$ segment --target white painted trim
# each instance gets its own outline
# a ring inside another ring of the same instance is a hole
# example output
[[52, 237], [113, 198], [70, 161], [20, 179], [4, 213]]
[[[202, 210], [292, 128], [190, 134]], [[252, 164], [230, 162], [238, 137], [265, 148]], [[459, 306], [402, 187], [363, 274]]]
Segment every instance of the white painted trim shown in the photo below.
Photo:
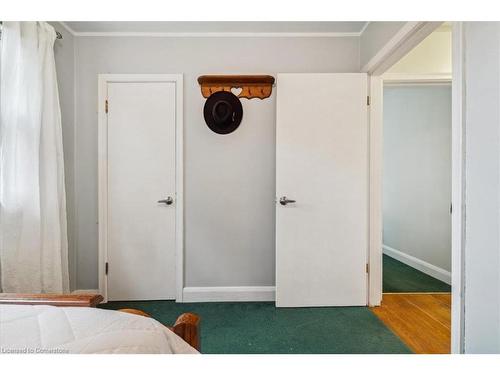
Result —
[[228, 37], [235, 38], [288, 38], [292, 37], [297, 38], [326, 38], [349, 37], [359, 37], [361, 32], [75, 32], [74, 35], [80, 37], [151, 37], [174, 38], [224, 38]]
[[362, 72], [366, 72], [372, 75], [381, 75], [386, 72], [389, 68], [397, 62], [431, 33], [443, 23], [441, 22], [407, 22], [361, 69]]
[[79, 290], [74, 290], [70, 293], [73, 295], [82, 294], [100, 294], [100, 291], [97, 289], [83, 289]]
[[98, 75], [98, 101], [97, 105], [98, 111], [98, 198], [98, 284], [100, 293], [103, 297], [105, 302], [107, 302], [107, 278], [105, 274], [105, 264], [107, 257], [107, 219], [108, 215], [107, 210], [107, 188], [108, 184], [107, 179], [107, 117], [105, 111], [105, 101], [107, 97], [107, 84], [108, 78], [104, 75]]
[[370, 88], [370, 96], [371, 100], [369, 112], [369, 226], [369, 238], [368, 261], [369, 265], [368, 286], [368, 306], [380, 306], [382, 299], [382, 284], [383, 280], [381, 252], [382, 246], [382, 170], [383, 162], [382, 158], [383, 136], [383, 81], [380, 76], [369, 76]]
[[451, 331], [451, 353], [457, 354], [465, 352], [464, 343], [464, 332], [465, 268], [465, 259], [464, 255], [465, 241], [466, 210], [465, 203], [465, 104], [465, 74], [464, 63], [465, 49], [463, 22], [452, 22], [452, 69], [453, 73], [452, 90], [452, 204], [451, 226], [452, 230], [452, 308]]
[[368, 26], [371, 22], [369, 21], [367, 21], [359, 32], [359, 33], [360, 38], [365, 31]]
[[402, 40], [416, 30], [420, 23], [418, 22], [408, 22], [376, 53], [362, 68], [361, 71], [366, 72], [373, 75], [380, 75], [380, 72], [375, 72], [375, 69], [381, 64], [387, 60], [391, 53], [401, 44]]
[[76, 33], [66, 22], [62, 21], [58, 21], [68, 32], [74, 36], [76, 35]]
[[450, 87], [451, 86], [451, 82], [447, 82], [445, 81], [441, 82], [431, 81], [421, 81], [417, 82], [413, 81], [391, 82], [385, 82], [384, 80], [384, 87], [417, 87], [428, 86], [426, 87], [433, 86], [446, 86]]
[[105, 112], [105, 101], [107, 97], [107, 86], [109, 82], [173, 82], [176, 86], [176, 202], [175, 206], [176, 214], [176, 286], [176, 302], [183, 302], [184, 264], [184, 211], [183, 188], [183, 138], [184, 134], [183, 125], [183, 74], [98, 74], [98, 177], [99, 257], [99, 290], [104, 298], [104, 302], [107, 302], [107, 278], [105, 274], [105, 263], [107, 259], [107, 204], [108, 200], [107, 193], [107, 116]]
[[268, 301], [275, 301], [275, 286], [242, 286], [240, 287], [185, 287], [183, 292], [184, 302], [235, 302]]
[[184, 274], [184, 131], [183, 108], [183, 75], [179, 74], [175, 76], [176, 88], [176, 174], [176, 232], [175, 236], [176, 240], [176, 302], [183, 302]]
[[410, 84], [450, 84], [452, 80], [452, 75], [444, 73], [442, 74], [417, 74], [395, 73], [387, 73], [382, 76], [385, 85]]
[[73, 134], [73, 145], [74, 149], [73, 170], [74, 184], [73, 188], [74, 200], [73, 236], [74, 266], [73, 264], [74, 270], [73, 276], [74, 282], [74, 287], [77, 287], [78, 279], [78, 254], [79, 244], [78, 237], [79, 229], [78, 201], [78, 185], [79, 187], [77, 169], [78, 161], [78, 131], [77, 120], [78, 116], [77, 107], [77, 103], [78, 81], [76, 72], [78, 71], [77, 48], [75, 41], [73, 41], [73, 125], [74, 129]]
[[393, 248], [383, 244], [383, 253], [399, 261], [424, 273], [448, 284], [451, 285], [451, 272], [445, 270], [413, 256], [407, 254], [399, 250]]

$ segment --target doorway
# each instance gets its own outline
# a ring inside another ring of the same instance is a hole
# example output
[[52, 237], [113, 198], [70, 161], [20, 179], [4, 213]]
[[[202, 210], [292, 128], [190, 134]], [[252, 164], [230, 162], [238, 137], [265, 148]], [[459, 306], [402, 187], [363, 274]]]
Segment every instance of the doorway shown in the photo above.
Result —
[[373, 312], [407, 344], [415, 353], [449, 353], [451, 332], [452, 196], [452, 92], [451, 84], [452, 51], [452, 34], [451, 25], [445, 23], [420, 42], [382, 75], [383, 87], [383, 114], [381, 118], [383, 125], [383, 172], [381, 176], [382, 188], [382, 288], [383, 292], [381, 306], [373, 308]]
[[157, 300], [182, 299], [182, 267], [183, 250], [182, 219], [183, 207], [182, 190], [182, 75], [119, 75], [107, 74], [99, 76], [99, 215], [100, 291], [108, 301]]
[[414, 82], [393, 83], [389, 80], [384, 83], [383, 166], [383, 293], [428, 293], [451, 292], [451, 217], [450, 213], [451, 193], [451, 82]]

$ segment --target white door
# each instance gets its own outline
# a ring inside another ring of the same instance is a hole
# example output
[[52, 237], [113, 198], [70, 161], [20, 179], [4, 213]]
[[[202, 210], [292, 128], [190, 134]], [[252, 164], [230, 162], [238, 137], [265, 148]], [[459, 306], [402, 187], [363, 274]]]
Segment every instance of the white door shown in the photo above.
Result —
[[[367, 123], [367, 74], [278, 74], [277, 84], [276, 237], [276, 305], [280, 307], [315, 306], [354, 306], [367, 304], [367, 275], [366, 271], [368, 240], [368, 134]], [[283, 197], [295, 202], [283, 202]]]
[[175, 82], [108, 82], [107, 87], [108, 110], [107, 123], [108, 178], [107, 257], [108, 266], [107, 283], [108, 300], [151, 300], [174, 299], [176, 290], [175, 277], [175, 228], [176, 224], [175, 205], [176, 190], [175, 175], [176, 88]]

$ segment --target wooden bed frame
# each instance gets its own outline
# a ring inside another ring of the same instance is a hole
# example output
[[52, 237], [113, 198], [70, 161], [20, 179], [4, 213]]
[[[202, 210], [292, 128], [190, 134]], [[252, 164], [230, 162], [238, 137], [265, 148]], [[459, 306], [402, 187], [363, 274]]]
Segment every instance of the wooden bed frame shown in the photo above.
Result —
[[[96, 307], [99, 303], [103, 301], [103, 296], [96, 294], [24, 294], [0, 293], [0, 304], [38, 305], [48, 305], [62, 307]], [[197, 350], [200, 351], [201, 347], [200, 342], [200, 317], [192, 313], [183, 313], [177, 319], [172, 327], [166, 326], [172, 331]], [[133, 309], [121, 309], [117, 311], [149, 317], [150, 315], [141, 310]]]

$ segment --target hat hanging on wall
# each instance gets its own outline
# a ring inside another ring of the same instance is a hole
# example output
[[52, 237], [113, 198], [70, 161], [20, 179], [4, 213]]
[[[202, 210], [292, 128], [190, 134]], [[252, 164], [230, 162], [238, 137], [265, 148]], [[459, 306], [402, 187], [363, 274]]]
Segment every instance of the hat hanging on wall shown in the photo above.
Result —
[[[275, 81], [274, 77], [266, 75], [205, 75], [198, 78], [202, 94], [207, 100], [204, 107], [204, 115], [205, 121], [210, 129], [219, 134], [228, 134], [237, 129], [241, 122], [243, 114], [242, 106], [240, 102], [239, 98], [245, 98], [250, 99], [255, 98], [264, 99], [269, 97], [272, 92], [272, 87]], [[230, 90], [240, 88], [240, 94], [234, 95]]]
[[233, 93], [226, 91], [219, 91], [214, 93], [206, 100], [204, 108], [204, 118], [206, 123], [211, 130], [218, 134], [228, 134], [236, 130], [240, 125], [243, 115], [243, 109], [240, 100]]

